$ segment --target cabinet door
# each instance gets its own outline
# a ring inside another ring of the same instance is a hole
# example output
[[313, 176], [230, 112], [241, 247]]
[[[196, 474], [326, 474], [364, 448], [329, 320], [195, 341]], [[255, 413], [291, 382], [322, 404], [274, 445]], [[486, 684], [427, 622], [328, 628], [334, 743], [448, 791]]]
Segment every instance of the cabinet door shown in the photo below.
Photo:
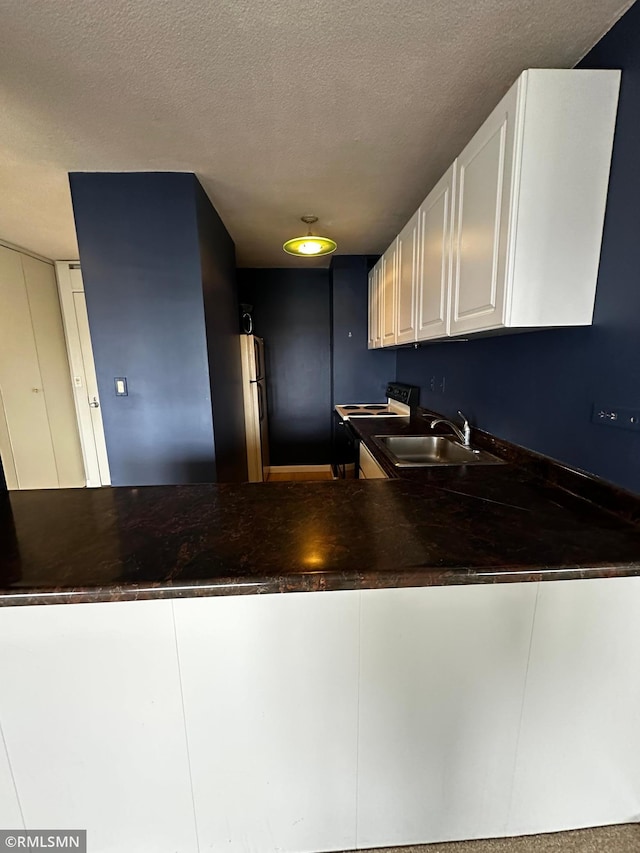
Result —
[[381, 274], [382, 326], [381, 334], [382, 346], [394, 345], [396, 341], [396, 298], [397, 276], [397, 237], [382, 258]]
[[383, 321], [382, 317], [384, 305], [383, 304], [383, 264], [381, 258], [376, 265], [375, 269], [376, 273], [375, 278], [375, 296], [376, 326], [376, 339], [375, 345], [378, 349], [383, 346], [382, 337], [382, 333]]
[[10, 445], [0, 448], [2, 454], [13, 458], [8, 467], [15, 468], [18, 489], [57, 488], [59, 483], [43, 385], [32, 323], [31, 313], [20, 253], [0, 246], [0, 379], [0, 385]]
[[381, 338], [381, 272], [382, 262], [380, 259], [369, 273], [368, 280], [369, 287], [368, 294], [369, 333], [368, 344], [368, 349], [378, 348], [382, 345]]
[[[281, 595], [226, 596], [178, 600], [174, 602], [194, 800], [201, 850], [223, 850], [233, 853], [256, 851], [355, 850], [358, 676], [359, 593], [348, 591]], [[323, 546], [312, 521], [300, 530], [302, 554], [316, 560]]]
[[493, 112], [458, 158], [453, 264], [453, 280], [450, 329], [450, 335], [502, 327], [505, 323], [508, 246], [512, 195], [511, 191], [519, 86], [513, 87]]
[[404, 227], [397, 238], [397, 296], [396, 319], [396, 343], [408, 343], [416, 340], [416, 315], [418, 271], [418, 210]]
[[387, 478], [386, 474], [363, 443], [359, 443], [359, 474], [362, 479], [374, 479]]
[[378, 309], [377, 276], [377, 266], [373, 266], [368, 275], [368, 349], [379, 347], [379, 337], [378, 330], [379, 326], [378, 319], [379, 314]]
[[417, 340], [423, 340], [446, 336], [448, 332], [448, 313], [451, 272], [451, 241], [456, 163], [454, 163], [432, 190], [419, 209], [418, 236], [418, 253]]

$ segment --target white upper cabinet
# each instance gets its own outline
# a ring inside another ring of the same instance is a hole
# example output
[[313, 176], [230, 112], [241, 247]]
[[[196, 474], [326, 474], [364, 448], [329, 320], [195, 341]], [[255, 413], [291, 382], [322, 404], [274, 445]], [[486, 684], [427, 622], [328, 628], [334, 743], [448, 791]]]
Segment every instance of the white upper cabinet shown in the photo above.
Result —
[[382, 340], [381, 346], [388, 346], [396, 343], [396, 311], [398, 238], [396, 238], [382, 257], [381, 273], [382, 275], [379, 294], [382, 306], [381, 318], [382, 322], [381, 336]]
[[[417, 275], [407, 256], [413, 218], [385, 256], [397, 245], [397, 274], [383, 276], [384, 327], [382, 346], [444, 337], [560, 326], [588, 325], [592, 322], [620, 78], [620, 71], [536, 69], [524, 71], [430, 194], [418, 212], [417, 247]], [[391, 335], [389, 302], [397, 292], [397, 335]]]
[[524, 72], [458, 158], [450, 331], [452, 335], [504, 328], [526, 328], [591, 324], [592, 320], [620, 76], [618, 71], [532, 70]]
[[397, 237], [397, 291], [396, 314], [396, 344], [407, 343], [416, 340], [416, 310], [418, 275], [418, 210]]
[[416, 318], [417, 316], [417, 341], [446, 336], [448, 327], [449, 286], [451, 271], [451, 244], [454, 186], [456, 170], [455, 162], [436, 185], [418, 210], [418, 285]]

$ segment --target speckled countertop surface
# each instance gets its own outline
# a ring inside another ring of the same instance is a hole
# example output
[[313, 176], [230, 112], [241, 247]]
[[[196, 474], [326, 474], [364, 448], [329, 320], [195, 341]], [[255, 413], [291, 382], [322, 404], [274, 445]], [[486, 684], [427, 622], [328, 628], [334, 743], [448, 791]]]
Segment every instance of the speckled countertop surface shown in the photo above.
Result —
[[[351, 589], [640, 575], [640, 528], [637, 524], [640, 500], [568, 471], [569, 491], [558, 486], [563, 474], [536, 459], [523, 465], [523, 457], [508, 454], [511, 465], [406, 471], [390, 480], [303, 482], [242, 485], [206, 485], [15, 492], [0, 496], [0, 605], [119, 600], [204, 595]], [[375, 451], [370, 436], [387, 432], [415, 433], [426, 428], [417, 418], [385, 422], [359, 421], [356, 425], [362, 439]], [[476, 442], [496, 451], [491, 438], [476, 432]], [[595, 497], [611, 504], [607, 510], [591, 502]], [[398, 473], [377, 453], [390, 474]], [[589, 501], [570, 493], [587, 494]]]

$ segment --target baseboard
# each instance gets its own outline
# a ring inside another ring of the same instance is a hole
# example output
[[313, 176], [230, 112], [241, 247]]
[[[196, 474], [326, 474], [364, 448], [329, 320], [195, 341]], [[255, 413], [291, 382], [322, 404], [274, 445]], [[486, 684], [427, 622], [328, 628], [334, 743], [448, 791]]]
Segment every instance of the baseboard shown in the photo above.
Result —
[[270, 466], [269, 468], [265, 468], [265, 473], [331, 473], [331, 464], [324, 464], [322, 465], [304, 465], [282, 466]]

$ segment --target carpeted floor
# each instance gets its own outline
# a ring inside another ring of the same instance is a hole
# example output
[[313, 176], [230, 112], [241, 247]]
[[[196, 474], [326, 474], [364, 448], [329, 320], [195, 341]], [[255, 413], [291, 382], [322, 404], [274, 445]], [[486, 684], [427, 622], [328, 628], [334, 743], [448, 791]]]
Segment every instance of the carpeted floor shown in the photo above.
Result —
[[435, 844], [371, 850], [365, 853], [640, 853], [640, 823], [636, 823], [550, 834], [503, 839], [443, 843]]

